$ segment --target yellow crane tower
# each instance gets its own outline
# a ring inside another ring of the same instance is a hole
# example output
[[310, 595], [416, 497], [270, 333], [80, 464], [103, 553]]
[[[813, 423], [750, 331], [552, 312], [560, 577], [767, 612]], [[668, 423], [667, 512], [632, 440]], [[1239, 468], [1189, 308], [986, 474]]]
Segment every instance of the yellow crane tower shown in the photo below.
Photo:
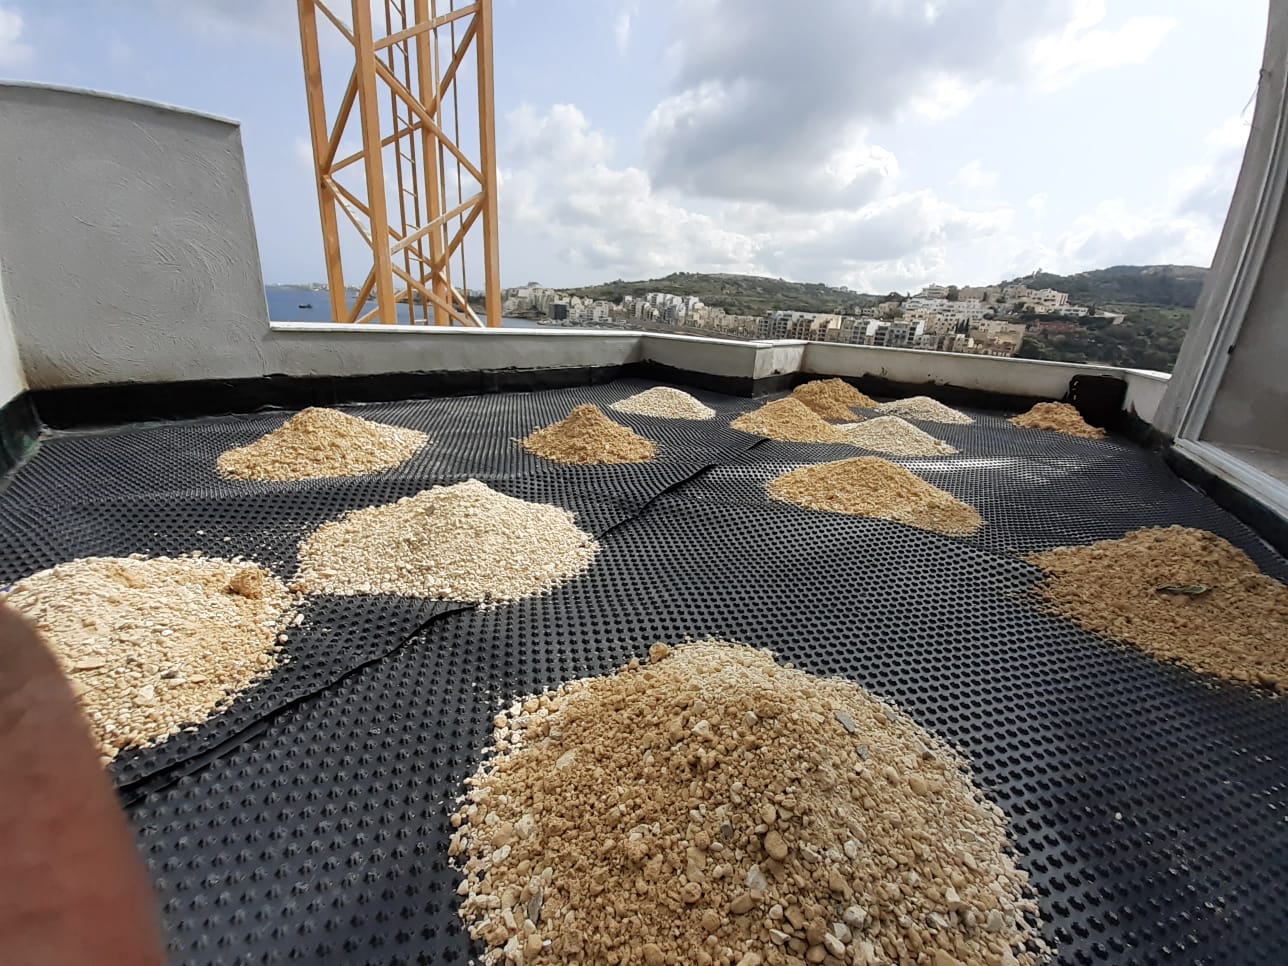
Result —
[[[341, 10], [343, 0], [297, 0], [311, 137], [332, 312], [335, 322], [398, 322], [399, 303], [405, 303], [412, 324], [482, 325], [468, 300], [467, 253], [478, 254], [479, 234], [487, 325], [501, 324], [497, 212], [491, 0], [352, 0], [348, 10]], [[341, 216], [351, 223], [371, 251], [371, 268], [351, 303], [346, 290], [340, 239]], [[324, 91], [323, 52], [329, 66], [348, 67], [348, 79], [334, 114], [328, 114]], [[333, 34], [319, 39], [319, 25]], [[361, 144], [351, 140], [357, 126]]]

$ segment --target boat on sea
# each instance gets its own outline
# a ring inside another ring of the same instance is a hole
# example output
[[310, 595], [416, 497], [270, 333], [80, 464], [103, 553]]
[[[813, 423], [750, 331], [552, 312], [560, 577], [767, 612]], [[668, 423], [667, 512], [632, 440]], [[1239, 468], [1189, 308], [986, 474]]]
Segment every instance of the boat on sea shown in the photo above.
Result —
[[299, 303], [296, 308], [303, 309], [309, 309], [313, 308], [312, 303]]

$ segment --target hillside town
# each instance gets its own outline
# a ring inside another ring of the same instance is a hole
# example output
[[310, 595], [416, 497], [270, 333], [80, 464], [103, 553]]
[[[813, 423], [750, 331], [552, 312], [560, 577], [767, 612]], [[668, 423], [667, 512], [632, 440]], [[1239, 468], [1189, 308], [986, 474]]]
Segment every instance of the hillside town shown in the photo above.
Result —
[[778, 310], [760, 316], [736, 315], [706, 304], [696, 296], [652, 292], [640, 297], [625, 295], [620, 302], [585, 298], [535, 284], [504, 290], [504, 313], [520, 315], [554, 325], [665, 329], [745, 339], [792, 339], [858, 345], [910, 348], [996, 356], [1015, 356], [1029, 329], [1059, 331], [1061, 326], [1078, 325], [1074, 320], [1093, 315], [1119, 325], [1124, 316], [1070, 303], [1068, 294], [1050, 288], [1034, 289], [1021, 285], [967, 287], [928, 285], [915, 295], [890, 297], [858, 308], [855, 315]]

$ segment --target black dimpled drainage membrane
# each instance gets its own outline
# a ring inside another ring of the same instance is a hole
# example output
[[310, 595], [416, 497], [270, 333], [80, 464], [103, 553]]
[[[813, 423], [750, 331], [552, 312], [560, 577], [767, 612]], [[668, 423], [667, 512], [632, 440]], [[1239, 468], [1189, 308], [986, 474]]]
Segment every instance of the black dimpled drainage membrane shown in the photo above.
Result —
[[[1288, 705], [1256, 690], [1219, 682], [1100, 639], [1036, 608], [1029, 591], [1038, 571], [1002, 551], [1119, 536], [1135, 526], [1176, 522], [1209, 527], [1244, 548], [1280, 580], [1288, 570], [1254, 535], [1201, 496], [1159, 474], [1154, 458], [1111, 441], [1097, 444], [1017, 430], [983, 417], [979, 425], [951, 430], [962, 461], [1013, 458], [1012, 462], [943, 464], [941, 486], [1010, 489], [980, 506], [996, 534], [954, 539], [883, 521], [818, 513], [766, 500], [758, 488], [772, 471], [853, 451], [767, 442], [652, 498], [642, 511], [610, 528], [595, 567], [549, 594], [493, 609], [468, 609], [438, 617], [405, 645], [269, 719], [237, 746], [130, 809], [141, 849], [155, 876], [174, 960], [187, 963], [464, 963], [476, 954], [456, 917], [458, 879], [445, 860], [453, 804], [489, 737], [493, 714], [515, 698], [577, 677], [610, 672], [657, 641], [711, 635], [771, 649], [809, 672], [847, 677], [899, 705], [972, 759], [979, 786], [1010, 816], [1017, 855], [1038, 889], [1047, 938], [1062, 963], [1262, 963], [1279, 961], [1288, 935], [1283, 901], [1288, 881]], [[724, 402], [725, 415], [755, 403]]]
[[[0, 496], [0, 587], [68, 559], [102, 555], [175, 555], [197, 550], [209, 556], [250, 558], [289, 582], [296, 569], [298, 543], [320, 524], [356, 508], [387, 503], [431, 486], [477, 477], [510, 496], [561, 506], [576, 513], [578, 525], [596, 535], [621, 523], [660, 494], [725, 456], [757, 443], [757, 439], [728, 429], [725, 420], [694, 422], [622, 418], [660, 443], [659, 456], [648, 464], [563, 468], [526, 453], [513, 439], [560, 418], [580, 402], [608, 403], [647, 386], [640, 383], [529, 394], [445, 399], [356, 407], [351, 411], [375, 420], [426, 431], [433, 443], [397, 469], [357, 478], [280, 484], [224, 480], [215, 471], [216, 456], [280, 426], [290, 414], [275, 412], [246, 417], [156, 425], [49, 439]], [[236, 698], [228, 709], [156, 746], [122, 752], [112, 765], [113, 777], [128, 799], [165, 781], [168, 773], [233, 741], [257, 721], [401, 645], [423, 624], [466, 604], [395, 597], [319, 596], [305, 599], [302, 626], [290, 629], [281, 664], [271, 675]]]

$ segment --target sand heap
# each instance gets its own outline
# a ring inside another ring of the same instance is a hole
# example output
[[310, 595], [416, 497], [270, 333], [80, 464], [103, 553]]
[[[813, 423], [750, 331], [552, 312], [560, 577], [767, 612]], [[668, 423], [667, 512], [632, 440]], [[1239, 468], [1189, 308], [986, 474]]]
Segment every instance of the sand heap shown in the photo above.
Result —
[[540, 593], [587, 569], [599, 545], [576, 526], [572, 514], [558, 507], [527, 502], [496, 492], [475, 479], [454, 485], [436, 487], [387, 505], [356, 510], [319, 528], [300, 548], [300, 570], [295, 589], [308, 593], [355, 594], [386, 594], [481, 602], [505, 601]]
[[1005, 816], [976, 791], [967, 765], [952, 749], [903, 714], [847, 681], [823, 680], [778, 665], [767, 652], [710, 641], [679, 646], [653, 645], [647, 665], [636, 660], [614, 676], [581, 680], [518, 703], [496, 718], [493, 755], [471, 779], [449, 852], [464, 871], [461, 912], [472, 936], [486, 944], [483, 963], [778, 966], [805, 963], [1033, 964], [1042, 952], [1032, 888], [1009, 854]]
[[660, 386], [651, 388], [609, 405], [615, 411], [654, 417], [693, 420], [707, 420], [715, 417], [715, 410], [706, 406], [690, 394], [674, 388]]
[[216, 464], [222, 475], [249, 480], [283, 481], [350, 476], [382, 471], [398, 466], [427, 444], [429, 437], [418, 431], [376, 423], [334, 410], [314, 407], [306, 409], [293, 416], [282, 426], [244, 447], [229, 450], [220, 455]]
[[740, 416], [731, 423], [732, 428], [782, 441], [844, 443], [849, 441], [840, 430], [828, 424], [814, 412], [797, 399], [789, 397], [770, 402], [758, 409]]
[[1288, 690], [1288, 587], [1262, 573], [1247, 555], [1222, 538], [1205, 531], [1176, 526], [1138, 530], [1121, 539], [1050, 550], [1026, 558], [1048, 573], [1035, 589], [1050, 610], [1068, 617], [1088, 630], [1135, 645], [1159, 657], [1232, 680]]
[[954, 447], [896, 416], [881, 416], [864, 422], [840, 427], [853, 444], [867, 449], [898, 456], [931, 456], [950, 455], [958, 452]]
[[840, 378], [829, 378], [805, 383], [793, 390], [792, 396], [797, 399], [825, 420], [854, 421], [857, 417], [853, 412], [854, 407], [870, 408], [878, 405], [875, 401]]
[[916, 396], [880, 404], [877, 408], [882, 413], [923, 421], [956, 424], [972, 424], [974, 419], [927, 396]]
[[532, 453], [555, 462], [581, 465], [642, 463], [652, 459], [656, 451], [656, 443], [607, 418], [597, 406], [586, 404], [575, 407], [565, 419], [533, 432], [522, 441], [522, 445]]
[[845, 460], [802, 467], [779, 476], [767, 484], [770, 497], [812, 509], [874, 517], [951, 535], [970, 535], [983, 527], [983, 520], [974, 509], [901, 467], [879, 457], [859, 457]]
[[284, 632], [293, 620], [291, 596], [278, 579], [253, 563], [196, 557], [146, 559], [139, 555], [127, 558], [96, 557], [74, 560], [27, 577], [0, 596], [33, 622], [47, 641], [77, 693], [101, 753], [109, 759], [123, 749], [153, 745], [191, 725], [198, 724], [230, 704], [244, 690], [273, 671]]
[[1042, 402], [1036, 404], [1027, 412], [1011, 418], [1009, 422], [1019, 427], [1050, 430], [1088, 439], [1101, 439], [1105, 437], [1104, 430], [1086, 423], [1074, 405], [1058, 402]]

